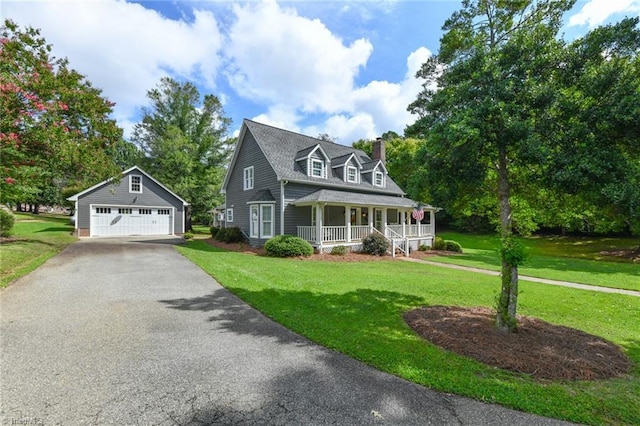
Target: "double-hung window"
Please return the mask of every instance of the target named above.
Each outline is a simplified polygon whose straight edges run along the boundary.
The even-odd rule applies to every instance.
[[[233,222],[233,210],[232,208],[228,208],[226,211],[226,222]]]
[[[273,204],[264,204],[260,206],[261,208],[261,213],[260,224],[261,238],[269,238],[273,237],[273,210],[274,208]]]
[[[350,166],[348,166],[347,169],[347,181],[349,182],[356,183],[357,181],[357,171],[356,167]]]
[[[273,219],[274,215],[274,204],[252,204],[250,207],[250,236],[253,238],[257,238],[266,239],[274,236],[274,223]]]
[[[374,172],[374,185],[376,186],[380,186],[380,187],[384,186],[384,175],[382,172],[378,171]]]
[[[325,176],[325,165],[323,161],[321,160],[315,159],[311,159],[311,169],[312,173],[311,173],[313,177],[317,177],[324,178]]]
[[[142,193],[142,176],[138,175],[130,175],[129,178],[129,192],[132,193]]]
[[[250,216],[251,220],[250,225],[250,234],[252,238],[259,238],[259,205],[255,204],[250,205]]]
[[[244,178],[243,189],[246,191],[254,188],[254,168],[255,167],[251,166],[250,167],[244,168]]]

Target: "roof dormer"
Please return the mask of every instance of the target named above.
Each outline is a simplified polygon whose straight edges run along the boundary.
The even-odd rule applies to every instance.
[[[384,164],[381,160],[376,160],[363,165],[361,174],[366,175],[369,182],[374,186],[383,188],[386,187],[386,177],[388,173],[386,168]]]
[[[362,166],[355,153],[351,153],[332,159],[332,169],[336,170],[338,175],[344,182],[351,183],[360,183],[360,173]]]
[[[328,171],[331,161],[320,145],[318,144],[302,150],[297,153],[295,161],[299,163],[306,172],[307,176],[312,177],[326,179],[328,176]]]

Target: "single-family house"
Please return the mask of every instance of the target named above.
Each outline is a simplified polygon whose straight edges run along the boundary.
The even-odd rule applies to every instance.
[[[189,204],[139,167],[135,166],[123,171],[120,180],[108,179],[68,198],[69,201],[75,202],[75,234],[81,237],[155,235],[184,235],[186,212]]]
[[[253,246],[260,246],[273,236],[282,234],[295,235],[307,240],[320,252],[325,252],[337,245],[343,245],[353,250],[360,250],[362,239],[375,231],[390,239],[394,246],[408,253],[409,246],[416,250],[419,245],[432,245],[435,228],[435,208],[409,199],[388,174],[385,164],[385,145],[381,139],[375,141],[372,158],[355,148],[307,136],[249,120],[244,120],[233,155],[222,186],[225,197],[224,227],[240,227]]]

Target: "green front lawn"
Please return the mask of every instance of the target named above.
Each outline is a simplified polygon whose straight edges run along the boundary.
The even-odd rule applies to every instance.
[[[35,215],[17,213],[13,237],[7,242],[0,244],[0,287],[6,287],[14,280],[32,271],[73,242],[77,240],[72,234],[74,227],[70,224],[68,216],[43,214]]]
[[[616,288],[640,291],[640,264],[609,256],[602,256],[601,252],[632,248],[640,245],[640,238],[618,238],[532,237],[519,239],[525,246],[529,255],[528,259],[519,269],[520,274],[543,278]],[[500,271],[500,259],[498,254],[499,240],[498,236],[479,236],[448,232],[439,234],[443,238],[457,241],[463,246],[464,254],[452,256],[440,256],[428,259],[435,261]]]
[[[639,424],[640,417],[640,298],[579,290],[527,282],[519,298],[519,313],[537,317],[552,323],[580,329],[606,338],[622,346],[635,363],[634,371],[626,377],[594,382],[537,382],[526,376],[487,367],[477,362],[445,351],[419,338],[403,321],[402,313],[422,305],[493,306],[501,284],[496,277],[394,260],[355,263],[270,258],[225,251],[210,246],[204,241],[192,241],[178,250],[244,300],[286,327],[324,346],[334,349],[382,370],[437,390],[459,394],[541,415],[588,424]]]

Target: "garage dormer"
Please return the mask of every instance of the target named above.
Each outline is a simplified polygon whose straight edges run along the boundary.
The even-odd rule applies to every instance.
[[[330,166],[330,160],[329,158],[319,144],[300,151],[297,153],[295,161],[299,163],[302,168],[309,177],[325,179],[328,177],[328,170]]]

